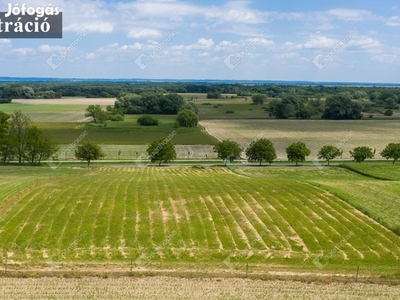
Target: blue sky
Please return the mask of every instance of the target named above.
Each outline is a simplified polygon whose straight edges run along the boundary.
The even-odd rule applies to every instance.
[[[396,1],[291,1],[185,1],[163,0],[113,1],[51,1],[63,13],[63,39],[0,39],[0,76],[25,77],[92,78],[207,79],[289,80],[400,83],[400,3]],[[50,1],[26,1],[28,6],[46,6]],[[9,1],[0,0],[0,11],[6,11]]]

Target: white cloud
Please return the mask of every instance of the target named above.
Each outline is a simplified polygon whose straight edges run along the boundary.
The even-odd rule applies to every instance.
[[[216,51],[222,51],[231,52],[236,50],[239,46],[239,44],[237,43],[232,43],[234,42],[223,40],[225,41],[221,41],[215,48]]]
[[[136,28],[131,30],[130,30],[127,36],[129,38],[141,39],[142,38],[158,38],[162,36],[162,35],[158,30],[147,28]]]
[[[135,50],[139,50],[143,48],[143,44],[136,42],[135,44],[131,45],[124,45],[120,47],[120,50],[124,51]]]
[[[295,48],[304,49],[313,49],[330,48],[334,48],[340,41],[336,39],[329,38],[325,36],[311,36],[309,40],[306,42],[302,44],[298,44]]]
[[[39,46],[37,50],[40,52],[48,53],[53,52],[58,52],[65,51],[67,48],[63,46],[50,46],[47,44]]]
[[[94,21],[92,22],[79,22],[65,26],[63,29],[65,31],[71,31],[79,33],[83,32],[84,30],[88,30],[89,32],[96,33],[100,33],[104,34],[111,33],[113,32],[114,28],[113,24],[110,22]]]
[[[63,14],[64,31],[81,32],[86,29],[91,32],[104,33],[102,34],[114,32],[114,21],[118,19],[113,8],[103,1],[79,0],[71,0],[65,1],[53,1],[53,6],[59,6]]]
[[[180,45],[172,46],[171,49],[176,51],[177,50],[188,50],[186,51],[195,50],[202,50],[209,49],[213,48],[214,44],[213,40],[211,39],[200,38],[196,43],[189,45]]]
[[[35,49],[31,48],[13,48],[15,49],[11,49],[10,53],[13,54],[17,54],[15,55],[21,56],[32,55],[36,53]]]
[[[400,17],[398,16],[394,16],[390,18],[386,23],[387,26],[391,26],[396,27],[400,26]]]
[[[0,45],[10,45],[11,44],[11,40],[7,39],[0,39]]]
[[[96,57],[95,53],[91,52],[91,53],[86,54],[86,59],[95,59]]]
[[[397,57],[396,55],[384,54],[379,54],[381,55],[376,55],[372,57],[372,60],[379,62],[385,63],[392,64],[397,61]]]
[[[117,43],[112,43],[114,44],[109,44],[96,50],[98,52],[105,53],[114,52],[116,48],[117,48],[119,44]]]
[[[376,19],[377,17],[371,12],[366,10],[350,9],[345,9],[339,8],[337,9],[332,9],[327,11],[327,14],[340,20],[349,21],[360,21]]]
[[[274,56],[279,59],[291,59],[299,57],[301,55],[297,52],[291,52],[287,53],[277,54]]]
[[[355,36],[357,37],[353,37],[351,40],[350,39],[346,45],[346,51],[355,52],[362,52],[371,53],[379,51],[383,46],[379,41],[367,36]]]

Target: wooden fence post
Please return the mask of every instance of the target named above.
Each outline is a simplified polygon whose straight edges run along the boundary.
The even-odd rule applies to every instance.
[[[359,270],[359,266],[357,266],[356,280],[356,282],[358,282]]]

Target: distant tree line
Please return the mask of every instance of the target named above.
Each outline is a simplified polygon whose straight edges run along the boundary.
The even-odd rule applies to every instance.
[[[280,98],[286,94],[293,94],[299,97],[316,100],[325,98],[342,93],[346,93],[354,100],[368,98],[378,105],[385,105],[390,108],[395,109],[395,105],[399,104],[400,96],[400,88],[396,87],[382,87],[368,86],[364,87],[350,86],[316,85],[253,84],[195,83],[187,83],[183,82],[179,83],[129,82],[27,82],[25,83],[0,83],[0,98],[58,98],[62,96],[75,96],[93,98],[115,98],[128,93],[136,94],[153,93],[203,93],[212,95],[231,94],[235,94],[241,97],[248,96],[250,97],[255,94],[263,94],[270,98]]]

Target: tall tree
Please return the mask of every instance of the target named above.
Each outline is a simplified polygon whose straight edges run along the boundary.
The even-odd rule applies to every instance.
[[[374,153],[372,149],[372,148],[365,146],[359,146],[350,151],[351,158],[352,156],[356,162],[360,163],[362,162],[366,159],[371,159],[374,157]]]
[[[98,122],[102,123],[103,122],[108,119],[108,115],[106,111],[103,111],[100,105],[90,105],[86,108],[86,112],[85,117],[91,117],[93,118],[93,122],[97,123]]]
[[[362,119],[362,107],[359,103],[352,101],[350,97],[349,97],[344,94],[337,94],[339,95],[332,96],[327,99],[325,103],[325,109],[323,113],[322,118],[329,119]]]
[[[164,162],[164,163],[168,163],[170,161],[174,160],[178,157],[177,156],[175,148],[173,144],[170,140],[166,139],[160,139],[152,142],[149,146],[147,150],[147,152],[152,162],[157,161],[159,161],[159,165]]]
[[[381,153],[380,151],[380,155],[385,158],[388,159],[393,159],[393,165],[400,157],[400,143],[389,143]]]
[[[17,156],[19,164],[23,162],[24,157],[26,145],[28,137],[28,129],[32,122],[28,115],[23,114],[21,111],[14,111],[10,116],[10,125],[9,134],[10,144]]]
[[[216,145],[214,147],[214,152],[217,152],[218,158],[220,158],[224,160],[226,166],[228,159],[231,163],[232,162],[238,157],[239,157],[243,150],[237,142],[228,139],[220,142]]]
[[[1,160],[4,164],[8,159],[10,159],[12,148],[10,143],[9,134],[9,130],[10,124],[8,121],[10,117],[9,115],[1,111],[0,112],[0,154]]]
[[[86,141],[80,145],[79,144],[75,152],[75,156],[76,158],[87,162],[87,166],[89,167],[91,161],[93,160],[97,160],[102,158],[106,156],[105,155],[102,150],[100,146],[100,145],[90,141]]]
[[[330,145],[326,145],[321,148],[322,149],[318,152],[318,156],[316,156],[320,159],[324,159],[326,160],[328,165],[329,165],[330,161],[331,160],[341,155],[341,151],[336,146]]]
[[[32,164],[36,163],[40,165],[42,159],[47,159],[53,155],[58,149],[58,148],[54,143],[49,136],[45,135],[37,126],[31,125],[28,129],[28,136],[26,146],[25,154],[28,161]]]
[[[289,161],[296,162],[296,167],[298,164],[298,162],[303,162],[305,161],[307,156],[310,155],[311,151],[306,146],[303,142],[295,142],[297,143],[293,143],[286,148],[286,150],[287,156]]]
[[[273,160],[277,158],[276,152],[273,143],[269,140],[268,140],[264,138],[252,142],[246,150],[246,152],[245,152],[249,162],[256,161],[261,165],[262,161],[266,161],[271,164]]]
[[[179,126],[186,127],[196,127],[198,123],[199,119],[195,112],[192,110],[188,109],[184,109],[180,111],[177,116],[177,121],[179,125]]]
[[[267,96],[264,94],[256,94],[252,96],[252,99],[253,103],[257,105],[260,104],[262,105],[267,100]]]

